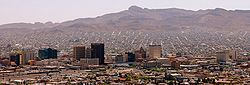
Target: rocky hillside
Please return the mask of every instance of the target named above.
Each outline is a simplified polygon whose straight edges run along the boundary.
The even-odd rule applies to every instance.
[[[94,18],[82,18],[64,22],[60,23],[50,23],[52,22],[44,23],[33,23],[35,24],[27,23],[17,23],[2,25],[0,27],[1,30],[18,29],[16,30],[25,29],[39,30],[42,29],[50,29],[77,31],[115,31],[113,30],[121,31],[131,30],[154,31],[163,31],[186,30],[190,30],[194,29],[209,30],[221,31],[244,30],[250,30],[250,10],[227,10],[219,8],[214,9],[200,10],[196,11],[180,9],[175,8],[163,9],[153,9],[143,8],[135,6],[131,6],[128,10],[120,11],[122,12],[108,14]]]

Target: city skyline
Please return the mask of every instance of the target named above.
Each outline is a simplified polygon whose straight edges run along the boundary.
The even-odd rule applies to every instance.
[[[250,84],[250,23],[250,12],[248,4],[250,1],[220,0],[212,0],[208,1],[200,0],[121,0],[90,0],[86,1],[80,0],[11,0],[12,2],[5,0],[0,0],[0,23],[9,23],[0,26],[0,84],[7,85],[106,85],[246,85]]]
[[[247,10],[250,8],[247,3],[249,3],[249,1],[243,0],[238,1],[230,0],[221,0],[219,1],[215,0],[205,1],[193,0],[185,1],[177,0],[173,1],[167,0],[159,0],[155,1],[149,0],[132,0],[124,1],[120,0],[116,1],[107,0],[103,1],[92,0],[86,1],[76,0],[72,2],[73,1],[61,0],[52,0],[54,1],[46,0],[38,0],[34,1],[30,0],[24,1],[14,0],[10,1],[6,0],[1,0],[0,3],[0,10],[2,10],[2,13],[0,15],[1,21],[0,19],[0,24],[17,23],[22,22],[27,23],[42,22],[46,22],[50,21],[58,23],[61,22],[74,19],[81,18],[95,17],[110,13],[113,13],[128,9],[131,6],[135,5],[143,8],[156,9],[177,8],[191,10],[207,9],[222,8],[230,10]]]

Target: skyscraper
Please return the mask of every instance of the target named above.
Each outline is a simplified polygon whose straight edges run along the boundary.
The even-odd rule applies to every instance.
[[[104,55],[104,44],[102,43],[91,43],[91,58],[99,58],[99,64],[103,65],[104,63],[104,58],[105,60]]]
[[[128,62],[135,62],[135,54],[131,52],[126,52],[125,55],[126,53],[128,60],[127,58]]]
[[[41,60],[46,59],[53,59],[57,58],[57,53],[58,51],[54,49],[50,48],[43,48],[45,49],[40,49],[38,52],[38,56]]]
[[[87,47],[89,48],[86,48],[86,50],[85,53],[86,51],[85,56],[87,58],[91,58],[91,48]]]
[[[162,50],[162,49],[161,45],[149,45],[149,58],[152,59],[161,58]]]
[[[11,54],[10,57],[10,62],[14,62],[17,66],[19,66],[21,62],[20,59],[20,54]]]
[[[140,62],[144,60],[142,59],[146,59],[146,51],[141,47],[140,49],[135,51],[135,54],[136,62]]]
[[[80,61],[81,58],[85,58],[85,46],[75,46],[77,47],[73,47],[73,55],[76,60]]]
[[[24,65],[29,63],[30,60],[35,60],[35,53],[31,50],[27,49],[23,49],[19,51],[16,52],[19,54],[20,54],[20,64]]]

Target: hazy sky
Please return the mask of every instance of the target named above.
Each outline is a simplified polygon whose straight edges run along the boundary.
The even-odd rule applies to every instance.
[[[77,18],[94,17],[109,13],[117,12],[128,9],[129,6],[136,5],[145,8],[155,9],[172,8],[178,8],[189,9],[193,10],[204,9],[223,8],[232,10],[237,9],[246,10],[250,9],[250,0],[0,0],[0,24],[12,23],[19,22],[45,22],[49,21],[56,22],[62,22],[68,20],[72,20]]]

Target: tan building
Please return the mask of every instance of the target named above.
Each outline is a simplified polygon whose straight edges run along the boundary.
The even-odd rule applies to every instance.
[[[162,54],[162,49],[161,45],[149,45],[149,57],[150,59],[154,59],[161,58]]]
[[[120,63],[125,62],[124,57],[122,54],[116,53],[109,53],[111,54],[107,54],[106,58],[108,59],[106,59],[108,63]]]
[[[237,51],[235,50],[230,50],[230,54],[229,55],[230,59],[236,61],[238,59],[237,55]]]
[[[30,60],[35,60],[35,53],[32,51],[24,51],[21,56],[21,58],[24,57],[24,59],[22,60],[24,60],[23,64],[28,64]]]
[[[218,51],[220,52],[216,52],[216,56],[218,64],[220,62],[228,62],[229,60],[229,56],[230,52],[228,51]]]
[[[84,67],[86,66],[93,65],[99,65],[99,58],[82,58],[84,59],[80,59],[80,65]]]
[[[234,50],[223,50],[225,51],[216,52],[217,62],[224,62],[233,61],[237,60],[237,52]]]
[[[140,49],[135,51],[135,54],[136,62],[141,62],[146,59],[146,51],[141,47]]]
[[[31,60],[35,60],[35,53],[33,51],[27,50],[20,50],[15,52],[18,54],[20,54],[20,65],[24,65],[29,64],[30,59]]]
[[[25,65],[26,63],[25,62],[26,58],[25,53],[21,53],[23,54],[20,54],[20,65]]]
[[[74,59],[78,60],[79,62],[81,58],[85,58],[85,46],[75,46],[77,47],[73,47],[73,53]]]

